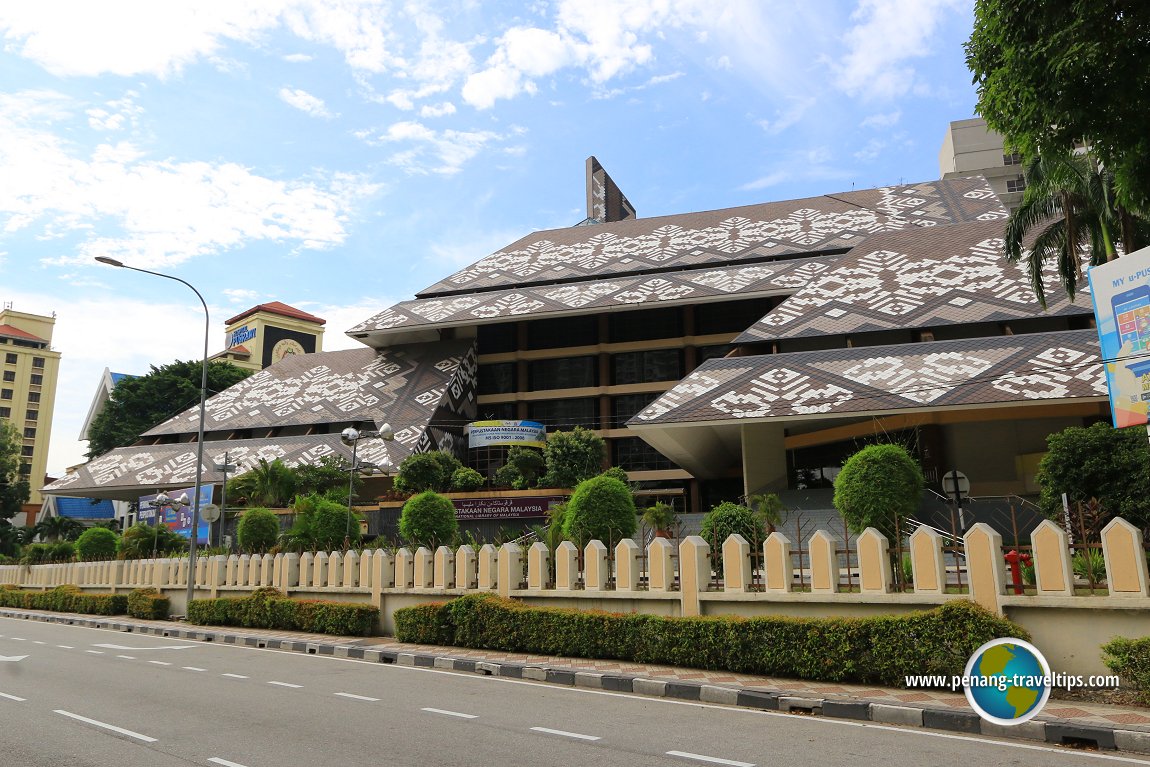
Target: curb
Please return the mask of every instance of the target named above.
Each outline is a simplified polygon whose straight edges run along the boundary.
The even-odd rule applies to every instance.
[[[523,679],[571,687],[577,687],[812,716],[916,727],[1081,748],[1150,754],[1150,731],[1127,730],[1122,727],[1079,723],[1073,720],[1032,720],[1016,726],[996,725],[969,711],[851,699],[801,697],[778,691],[724,686],[638,676],[583,671],[560,666],[455,658],[451,656],[358,647],[324,642],[286,640],[184,627],[181,623],[171,627],[124,622],[120,620],[13,611],[0,608],[0,617],[37,621],[167,637],[360,660],[370,662],[465,672],[512,679]]]

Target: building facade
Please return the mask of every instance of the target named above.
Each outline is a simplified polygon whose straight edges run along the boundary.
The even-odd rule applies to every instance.
[[[1002,136],[989,128],[983,118],[971,118],[950,123],[939,152],[940,177],[944,179],[981,175],[986,178],[991,188],[1004,206],[1009,210],[1016,208],[1020,202],[1026,185],[1023,173],[1022,158],[1018,153],[1005,150]]]

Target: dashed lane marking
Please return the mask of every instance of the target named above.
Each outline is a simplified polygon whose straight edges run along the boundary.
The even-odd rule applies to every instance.
[[[542,727],[531,727],[530,729],[533,731],[560,736],[590,741],[597,741],[601,739],[599,736],[595,736]]]
[[[738,761],[680,751],[667,751],[667,755],[714,764],[725,765],[729,767],[755,767],[754,763]]]
[[[351,699],[372,702],[377,702],[381,699],[377,698],[342,692],[336,692],[334,695]]]
[[[157,739],[123,728],[103,722],[85,717],[68,711],[57,709],[55,713],[98,727],[142,741],[150,743],[157,742]]]
[[[476,715],[429,707],[423,707],[421,711],[466,719],[474,719],[479,717]]]

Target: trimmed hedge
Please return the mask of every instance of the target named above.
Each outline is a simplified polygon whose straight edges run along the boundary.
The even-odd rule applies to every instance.
[[[1104,664],[1111,670],[1120,676],[1123,686],[1129,686],[1138,692],[1139,701],[1145,705],[1150,705],[1150,637],[1132,639],[1124,637],[1116,637],[1102,647]]]
[[[18,588],[8,588],[0,589],[0,606],[61,612],[103,615],[122,615],[126,613],[128,596],[121,594],[91,594],[81,592],[76,585],[61,585],[47,591],[22,590]]]
[[[970,655],[985,642],[998,637],[1030,638],[1025,629],[968,601],[951,601],[936,609],[904,615],[868,618],[716,617],[681,618],[530,607],[491,595],[468,595],[444,604],[420,605],[395,611],[396,636],[399,641],[550,655],[611,659],[826,681],[903,686],[905,675],[962,675]]]
[[[378,608],[370,604],[290,599],[274,588],[260,588],[247,597],[234,598],[198,599],[191,602],[188,611],[188,622],[204,625],[220,625],[291,630],[347,636],[368,636],[379,616]]]
[[[127,604],[127,614],[131,617],[144,619],[161,620],[167,619],[169,613],[170,599],[154,588],[135,589],[128,595]]]

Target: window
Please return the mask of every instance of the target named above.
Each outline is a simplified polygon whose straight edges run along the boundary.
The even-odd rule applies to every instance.
[[[480,325],[477,329],[477,345],[479,354],[487,354],[516,351],[517,347],[517,328],[515,323],[500,323],[491,325]]]
[[[612,384],[630,384],[660,381],[678,381],[682,376],[682,352],[676,349],[669,349],[617,354],[612,357],[613,376]]]
[[[1018,152],[1010,154],[1003,154],[1003,162],[1004,166],[1021,165],[1023,160]]]
[[[0,389],[0,399],[7,400],[13,400],[13,389]]]
[[[528,368],[530,389],[534,391],[564,388],[589,387],[597,385],[598,358],[594,356],[563,358],[531,362]]]
[[[16,373],[10,370],[3,372],[3,382],[14,382]]]
[[[609,341],[614,342],[640,341],[662,338],[679,338],[683,333],[682,311],[676,308],[617,312],[609,315]]]
[[[26,420],[33,421],[38,420],[38,410],[30,410],[32,409],[26,411]]]
[[[36,436],[36,427],[26,427],[24,430],[24,438],[29,439],[34,439]]]
[[[39,403],[42,395],[38,392],[30,392],[28,395],[28,403]]]
[[[736,347],[727,343],[723,345],[716,345],[697,347],[696,352],[697,365],[701,365],[709,359],[724,357]]]
[[[19,474],[23,476],[29,476],[31,473],[32,467],[30,463],[22,463],[19,469]]]
[[[695,331],[697,335],[705,335],[721,333],[741,333],[767,314],[782,300],[780,298],[764,298],[716,303],[706,303],[698,305],[695,310]]]
[[[621,428],[627,421],[645,408],[659,396],[657,393],[636,394],[611,397],[612,419],[611,428]]]
[[[597,344],[599,340],[598,335],[598,317],[594,315],[579,316],[530,321],[527,326],[527,349],[543,349]]]
[[[33,368],[43,369],[45,365],[45,358],[39,357],[33,357],[32,364]]]
[[[528,419],[540,422],[553,429],[569,430],[577,426],[593,429],[599,428],[599,398],[578,398],[528,403]]]
[[[18,359],[17,355],[13,353],[6,353],[5,360],[6,364],[16,364]]]
[[[478,394],[497,394],[514,393],[516,389],[516,363],[501,363],[495,364],[480,365],[478,369]]]
[[[11,407],[0,407],[0,418],[11,418]]]
[[[1023,176],[1018,176],[1012,179],[1007,179],[1006,184],[1006,190],[1008,193],[1021,192],[1025,190],[1026,186],[1025,180]]]
[[[479,416],[480,420],[518,420],[516,403],[500,403],[498,404],[485,404],[479,406]]]
[[[678,468],[672,462],[640,438],[634,437],[612,440],[613,464],[628,471],[661,470]]]
[[[26,445],[21,446],[21,455],[25,457],[32,457],[34,450],[34,446]]]
[[[43,381],[43,376],[39,374],[32,374],[30,377],[30,385],[41,385]]]

